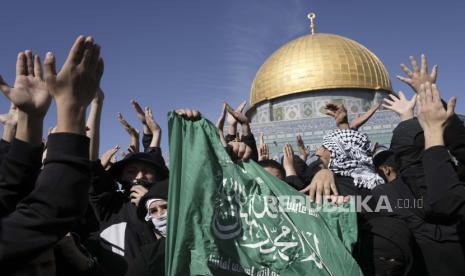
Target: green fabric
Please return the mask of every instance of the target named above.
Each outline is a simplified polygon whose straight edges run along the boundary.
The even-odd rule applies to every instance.
[[[283,182],[269,174],[254,162],[233,163],[221,143],[215,126],[205,119],[194,121],[186,120],[171,112],[169,116],[170,172],[168,208],[168,228],[166,254],[166,275],[362,275],[360,269],[349,252],[357,237],[356,213],[347,211],[347,206],[339,207],[338,212],[317,211],[311,208],[305,196]],[[279,209],[277,202],[281,204]]]

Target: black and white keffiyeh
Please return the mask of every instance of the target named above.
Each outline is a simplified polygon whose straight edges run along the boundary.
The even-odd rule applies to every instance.
[[[355,186],[371,189],[380,184],[384,184],[384,180],[375,172],[375,170],[370,152],[371,142],[366,135],[354,130],[346,129],[338,129],[324,136],[323,141],[323,146],[331,152],[331,157],[329,167],[334,173],[343,176],[353,177]]]

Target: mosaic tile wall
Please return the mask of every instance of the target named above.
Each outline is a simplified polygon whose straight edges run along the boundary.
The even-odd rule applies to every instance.
[[[260,133],[263,132],[265,141],[269,146],[271,155],[278,158],[282,155],[282,149],[285,143],[290,143],[295,147],[296,136],[301,135],[306,146],[313,151],[320,146],[323,136],[336,128],[334,119],[324,114],[323,108],[328,103],[343,103],[349,112],[349,122],[358,114],[363,113],[376,103],[379,103],[388,93],[363,90],[334,90],[330,92],[324,91],[297,94],[267,102],[258,105],[252,117],[252,130],[258,139]],[[381,109],[359,130],[367,133],[372,141],[388,146],[390,142],[392,134],[392,130],[396,127],[399,121],[398,116],[392,112]]]

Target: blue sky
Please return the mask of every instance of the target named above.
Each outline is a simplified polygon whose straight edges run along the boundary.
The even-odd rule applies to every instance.
[[[286,42],[309,32],[307,15],[309,11],[317,13],[316,32],[334,33],[356,40],[371,50],[384,62],[390,74],[394,89],[407,91],[411,95],[409,88],[395,79],[395,75],[400,74],[399,62],[408,62],[408,56],[424,53],[429,57],[430,65],[439,63],[439,75],[438,84],[446,98],[455,95],[459,97],[457,111],[465,114],[465,97],[462,97],[465,72],[465,38],[462,34],[465,26],[465,1],[432,1],[412,0],[408,1],[336,0],[186,0],[128,1],[90,0],[73,1],[43,0],[39,1],[10,1],[2,3],[0,55],[0,73],[10,83],[14,82],[15,61],[18,50],[32,49],[43,57],[46,51],[53,51],[61,65],[76,35],[91,34],[101,46],[106,65],[102,86],[106,94],[102,122],[101,151],[118,144],[125,148],[130,140],[116,119],[116,113],[121,111],[132,125],[139,126],[129,103],[131,99],[136,99],[144,106],[151,106],[164,131],[162,144],[167,151],[167,132],[166,115],[168,111],[181,107],[190,107],[198,109],[208,118],[216,122],[222,101],[226,100],[235,106],[243,99],[248,99],[251,84],[256,72],[265,59]],[[54,107],[46,117],[46,127],[53,126],[56,120]],[[9,105],[5,97],[0,103],[0,111],[6,112]]]

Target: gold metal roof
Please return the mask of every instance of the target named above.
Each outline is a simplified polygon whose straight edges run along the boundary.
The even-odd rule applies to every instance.
[[[382,62],[369,50],[357,42],[347,38],[332,34],[316,33],[303,36],[288,42],[272,54],[259,69],[253,82],[250,97],[251,106],[263,101],[287,95],[303,92],[325,89],[348,88],[359,88],[392,91],[391,84],[388,73]]]

